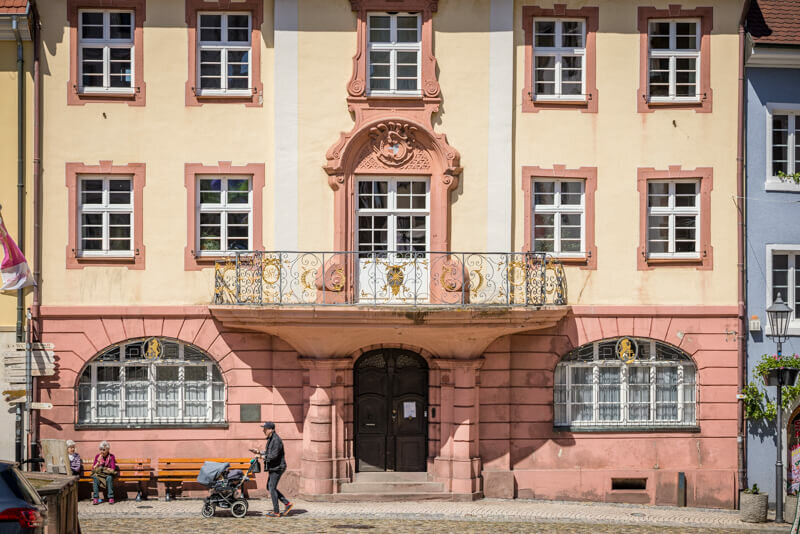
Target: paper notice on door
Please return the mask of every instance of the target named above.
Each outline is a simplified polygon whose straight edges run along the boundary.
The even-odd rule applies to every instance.
[[[403,402],[403,417],[407,419],[412,419],[416,417],[416,402],[410,401],[412,402]]]

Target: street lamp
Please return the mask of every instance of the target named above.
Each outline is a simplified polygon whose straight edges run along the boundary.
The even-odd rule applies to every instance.
[[[782,387],[787,384],[794,385],[798,373],[797,369],[776,368],[770,370],[768,377],[768,384],[776,386],[776,424],[777,444],[776,477],[776,522],[781,524],[784,520],[783,515],[783,495],[784,491],[783,478],[782,447]],[[782,358],[782,343],[788,339],[788,332],[789,320],[793,310],[782,300],[780,292],[771,306],[766,309],[770,326],[770,337],[777,345],[777,357]]]

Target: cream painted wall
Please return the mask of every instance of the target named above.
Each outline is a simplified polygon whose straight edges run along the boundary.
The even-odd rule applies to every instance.
[[[213,286],[212,270],[184,272],[183,264],[187,217],[183,167],[186,162],[213,164],[221,160],[266,163],[264,239],[267,250],[273,247],[272,192],[279,177],[273,171],[274,134],[272,90],[281,73],[273,74],[272,1],[265,0],[262,51],[263,108],[248,108],[238,104],[210,104],[192,109],[183,105],[187,70],[187,41],[183,0],[149,0],[144,33],[144,67],[147,86],[147,107],[112,104],[66,105],[69,54],[64,3],[60,0],[44,0],[40,6],[45,24],[45,221],[44,304],[151,305],[204,304],[211,302]],[[649,114],[636,114],[636,92],[638,85],[639,37],[636,31],[636,1],[602,1],[597,53],[600,112],[548,111],[532,114],[520,112],[524,64],[521,1],[515,3],[514,221],[513,240],[518,251],[524,239],[521,166],[597,166],[598,271],[583,271],[569,266],[569,299],[571,304],[734,304],[736,300],[736,215],[731,197],[735,193],[737,38],[738,0],[700,2],[715,7],[711,66],[714,107],[713,114],[663,110]],[[298,243],[300,250],[328,250],[332,247],[333,195],[322,167],[327,149],[354,124],[345,101],[356,44],[356,18],[347,0],[300,0],[298,48]],[[486,245],[489,26],[490,0],[441,0],[433,24],[443,103],[434,125],[461,154],[464,173],[452,199],[452,249],[483,251]],[[116,164],[146,162],[148,182],[144,190],[146,271],[99,267],[65,270],[67,198],[63,169],[66,162],[94,163],[111,159]],[[686,168],[713,166],[712,220],[713,272],[682,268],[637,272],[638,219],[637,166],[651,166],[660,169],[679,164]],[[574,0],[569,7],[593,4]]]
[[[17,52],[16,43],[12,41],[0,41],[0,204],[2,204],[2,215],[8,231],[19,244],[18,213],[18,155],[17,108],[18,104],[17,67]],[[32,81],[33,49],[30,41],[23,43],[23,55],[25,74],[25,131],[26,157],[25,161],[26,199],[26,239],[23,245],[28,259],[32,262],[32,237],[33,189],[30,180],[32,169],[32,149],[33,145],[32,120],[33,86]],[[7,328],[14,330],[16,322],[17,292],[1,292],[0,297],[0,330]],[[30,290],[26,290],[26,306],[30,304]]]
[[[715,7],[711,44],[711,85],[713,89],[713,113],[705,114],[687,110],[662,110],[641,114],[636,112],[636,94],[639,84],[639,35],[636,31],[637,3],[623,0],[600,1],[597,47],[597,84],[599,95],[599,114],[557,110],[522,113],[520,100],[524,82],[524,36],[521,30],[516,34],[516,53],[515,210],[515,242],[519,250],[524,239],[521,167],[528,165],[550,168],[557,163],[568,167],[597,166],[598,186],[596,195],[597,271],[587,271],[568,266],[569,304],[616,305],[640,304],[645,305],[735,305],[737,296],[737,221],[733,198],[736,193],[736,155],[738,44],[737,24],[742,2],[730,0],[681,3],[685,10],[699,5]],[[681,165],[683,169],[714,167],[714,186],[711,196],[711,243],[714,250],[713,271],[699,271],[694,268],[658,267],[651,271],[637,271],[637,248],[639,241],[639,195],[636,187],[637,167],[652,167],[665,171],[669,165]],[[522,1],[517,1],[515,28],[522,28]],[[568,2],[568,8],[599,4],[595,2]],[[668,1],[646,3],[664,9]],[[552,6],[548,1],[539,5]]]

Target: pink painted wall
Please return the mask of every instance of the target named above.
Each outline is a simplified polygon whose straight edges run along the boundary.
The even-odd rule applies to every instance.
[[[687,505],[692,506],[730,508],[734,505],[737,463],[736,432],[736,367],[735,317],[605,316],[604,312],[581,316],[582,310],[576,310],[557,329],[511,336],[498,340],[487,350],[480,376],[480,453],[485,471],[513,470],[517,497],[524,498],[635,502],[671,505],[676,504],[678,472],[685,472],[687,479]],[[560,357],[573,348],[589,342],[621,335],[633,335],[657,339],[678,346],[691,355],[697,366],[699,386],[697,420],[701,432],[645,433],[641,432],[575,433],[553,431],[553,374]],[[647,478],[647,489],[643,491],[611,491],[611,478]]]
[[[41,414],[41,438],[73,439],[82,458],[93,457],[101,440],[108,440],[116,457],[150,457],[155,468],[159,457],[248,457],[250,447],[263,447],[263,433],[257,423],[240,423],[240,404],[260,403],[262,419],[274,421],[285,444],[288,470],[281,483],[282,489],[290,494],[296,493],[302,448],[303,406],[303,372],[297,362],[297,354],[286,344],[267,335],[223,331],[203,308],[174,310],[174,315],[154,315],[149,311],[124,317],[101,315],[103,319],[56,317],[43,320],[43,342],[55,343],[58,373],[50,379],[41,381],[41,401],[54,403],[53,409]],[[76,412],[76,381],[86,362],[110,344],[141,336],[165,336],[191,343],[207,352],[218,364],[227,387],[226,419],[228,428],[207,428],[107,429],[75,430]],[[257,493],[265,489],[266,481],[263,475],[257,479]]]

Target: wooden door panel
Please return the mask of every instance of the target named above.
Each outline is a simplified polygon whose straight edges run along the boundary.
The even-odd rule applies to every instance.
[[[413,472],[426,471],[425,439],[419,439],[419,436],[408,436],[398,435],[396,438],[396,471],[405,472]]]
[[[358,438],[357,456],[358,460],[358,471],[362,472],[373,471],[386,471],[387,467],[386,462],[386,434],[370,435],[360,434]]]

